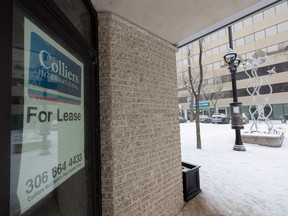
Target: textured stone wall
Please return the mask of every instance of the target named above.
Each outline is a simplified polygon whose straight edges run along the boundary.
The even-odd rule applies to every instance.
[[[100,68],[100,98],[102,169],[102,195],[103,215],[133,216],[138,215],[175,215],[183,205],[182,179],[179,126],[178,119],[177,90],[175,48],[156,37],[112,14],[99,13],[99,46]]]

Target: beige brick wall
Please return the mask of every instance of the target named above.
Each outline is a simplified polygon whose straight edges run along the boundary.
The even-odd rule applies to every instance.
[[[100,68],[100,90],[102,171],[102,194],[103,215],[135,216],[140,215],[173,215],[178,212],[183,205],[180,139],[178,116],[175,49],[167,43],[114,15],[105,13],[99,13],[99,46]]]

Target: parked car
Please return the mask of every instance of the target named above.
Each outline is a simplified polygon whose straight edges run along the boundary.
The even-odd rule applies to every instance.
[[[216,123],[223,124],[229,124],[230,122],[230,118],[226,115],[221,113],[217,114],[218,113],[214,114],[213,114],[211,118],[212,118],[212,124]]]
[[[199,121],[203,123],[211,123],[212,121],[212,120],[209,116],[205,115],[200,115],[199,117]]]
[[[188,121],[186,119],[180,116],[179,117],[179,123],[186,123]]]

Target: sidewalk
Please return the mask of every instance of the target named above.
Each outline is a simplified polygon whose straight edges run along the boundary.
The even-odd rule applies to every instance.
[[[181,136],[182,160],[189,163],[200,165],[200,185],[202,192],[192,199],[176,216],[245,216],[249,215],[258,216],[286,216],[288,211],[288,183],[288,125],[276,121],[273,127],[282,127],[287,130],[283,144],[280,148],[274,148],[245,143],[246,152],[238,152],[232,150],[235,140],[235,133],[230,124],[225,125],[201,124],[202,138],[202,149],[196,149],[195,130],[195,123],[189,123],[180,124]],[[250,128],[251,122],[243,130]]]

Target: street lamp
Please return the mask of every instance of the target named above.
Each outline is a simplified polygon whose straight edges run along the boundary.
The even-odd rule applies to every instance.
[[[246,151],[246,149],[242,141],[240,130],[244,128],[242,118],[242,103],[238,101],[237,93],[236,78],[237,67],[239,66],[241,60],[237,57],[237,53],[233,50],[229,49],[227,53],[224,57],[225,62],[229,65],[229,69],[231,74],[232,87],[233,97],[233,103],[230,103],[232,121],[231,126],[232,124],[232,129],[235,129],[235,137],[236,135],[235,144],[232,150],[239,151]]]

